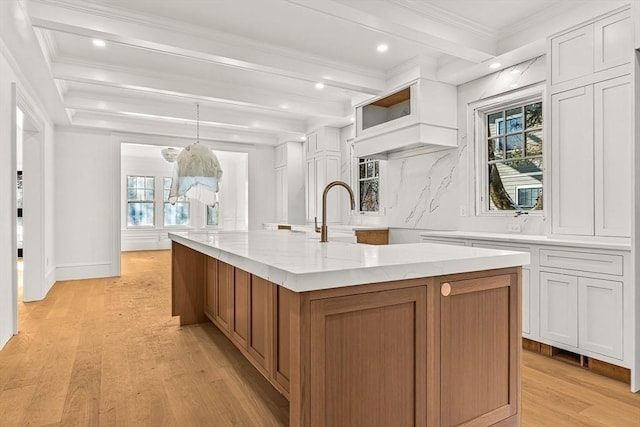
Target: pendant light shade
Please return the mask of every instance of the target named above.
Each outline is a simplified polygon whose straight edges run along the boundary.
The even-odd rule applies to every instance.
[[[222,175],[222,170],[219,161],[213,151],[207,147],[199,143],[199,104],[197,104],[197,141],[185,147],[175,159],[172,183],[168,199],[169,202],[173,204],[182,196],[186,196],[190,198],[199,200],[207,205],[213,205],[216,201],[216,194],[218,191],[218,184]]]

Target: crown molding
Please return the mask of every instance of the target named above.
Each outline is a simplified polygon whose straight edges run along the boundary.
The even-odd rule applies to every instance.
[[[446,25],[455,27],[463,31],[472,33],[476,36],[487,40],[494,41],[498,38],[498,32],[486,26],[474,21],[448,11],[426,2],[411,0],[387,0],[415,14],[422,16],[424,19],[434,21]]]

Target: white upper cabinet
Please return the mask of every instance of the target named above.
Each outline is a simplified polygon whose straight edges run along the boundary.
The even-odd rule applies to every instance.
[[[552,198],[552,231],[559,234],[594,235],[594,214],[593,210],[594,196],[593,187],[594,161],[592,120],[593,114],[593,86],[588,86],[556,94],[551,97],[552,166],[551,170]]]
[[[551,61],[550,76],[550,83],[553,92],[565,90],[569,88],[587,84],[621,74],[613,69],[630,63],[632,59],[633,45],[633,31],[629,10],[626,10],[550,38],[549,45]]]

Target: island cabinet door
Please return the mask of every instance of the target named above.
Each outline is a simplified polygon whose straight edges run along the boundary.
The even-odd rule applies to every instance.
[[[250,295],[251,275],[247,272],[238,268],[234,268],[234,282],[232,290],[232,310],[231,337],[240,348],[246,349],[249,332],[249,317]]]
[[[215,258],[207,257],[206,264],[205,291],[205,308],[204,306],[205,313],[210,320],[214,320],[216,316],[217,302],[216,302],[218,290],[218,262]]]
[[[214,322],[225,334],[231,334],[231,327],[233,319],[233,311],[234,271],[234,267],[219,260],[217,262],[217,287],[214,302]]]
[[[440,305],[441,426],[488,426],[509,418],[505,425],[518,425],[520,336],[519,311],[519,288],[520,273],[512,268],[511,273],[487,276],[487,272],[473,273],[444,277],[438,280]]]
[[[270,282],[255,275],[251,275],[249,290],[249,307],[248,311],[249,317],[248,322],[249,326],[247,340],[247,349],[251,358],[259,368],[265,375],[269,376],[273,346],[273,289],[274,285]]]
[[[426,392],[427,348],[427,319],[426,286],[407,288],[315,300],[311,301],[310,310],[310,412],[311,426],[392,426],[427,426]]]

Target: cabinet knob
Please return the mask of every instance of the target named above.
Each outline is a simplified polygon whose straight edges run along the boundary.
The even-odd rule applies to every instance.
[[[446,297],[450,295],[451,291],[451,286],[449,283],[445,283],[441,285],[441,294]]]

